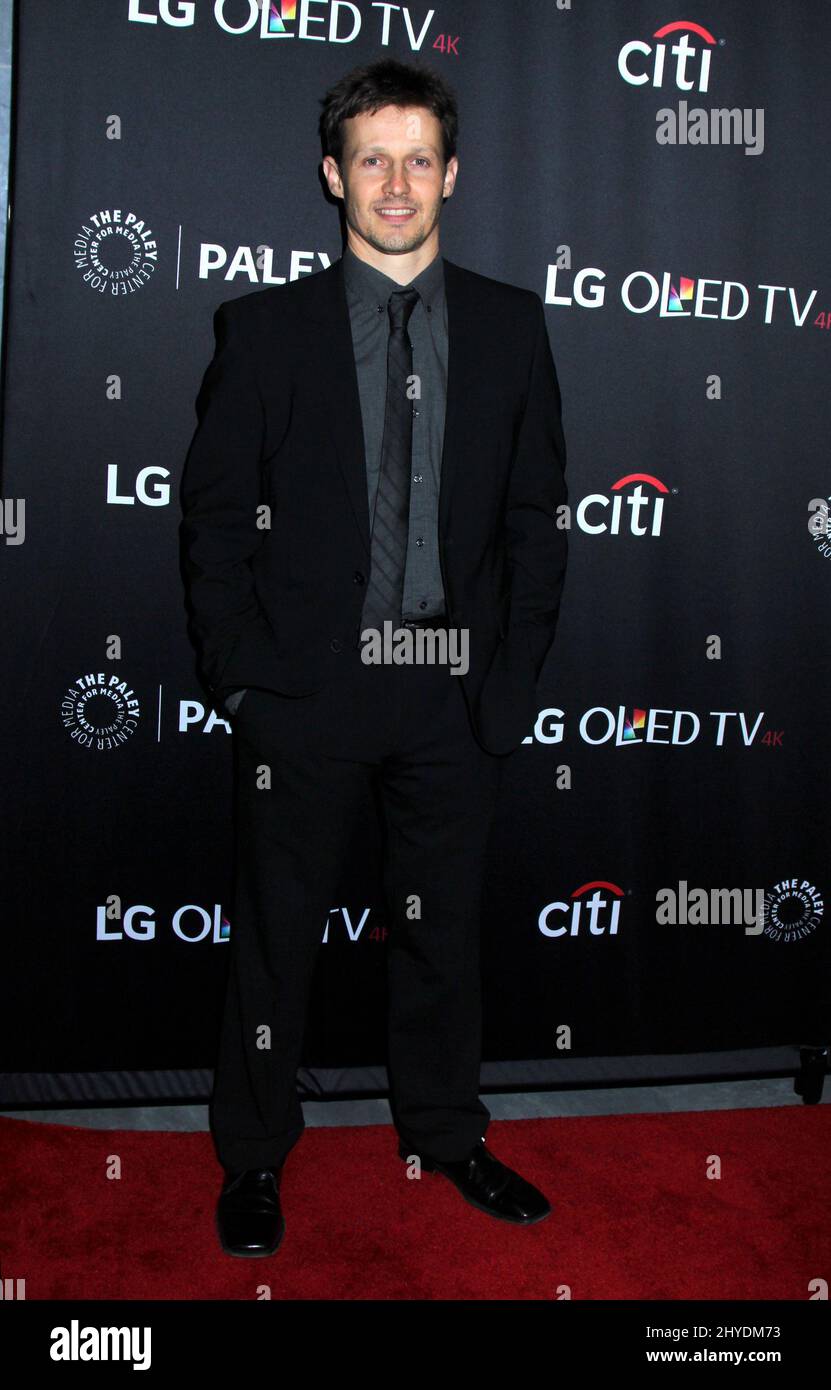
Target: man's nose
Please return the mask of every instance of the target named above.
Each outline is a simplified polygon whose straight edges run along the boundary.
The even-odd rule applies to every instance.
[[[409,187],[406,167],[402,164],[400,167],[393,166],[384,185],[386,190],[392,193],[402,191],[406,191]]]

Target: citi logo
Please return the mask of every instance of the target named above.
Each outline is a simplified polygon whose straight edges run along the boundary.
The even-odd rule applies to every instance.
[[[539,931],[546,937],[578,936],[582,933],[596,936],[617,934],[620,911],[620,901],[624,894],[619,886],[607,881],[597,880],[586,883],[573,891],[568,902],[551,902],[541,910],[538,921]]]
[[[715,37],[701,25],[681,19],[662,26],[653,34],[654,46],[642,40],[632,40],[622,47],[618,56],[618,70],[624,81],[633,86],[640,86],[650,83],[655,88],[662,88],[665,78],[679,90],[708,92],[712,48],[716,43]],[[697,48],[690,41],[691,35],[708,46]],[[674,34],[678,35],[677,41],[669,45],[664,41]]]
[[[611,485],[610,495],[596,493],[587,495],[577,505],[575,516],[578,527],[584,532],[591,535],[605,534],[619,535],[622,531],[635,536],[660,536],[663,515],[664,497],[669,491],[666,485],[655,476],[644,473],[629,473]]]

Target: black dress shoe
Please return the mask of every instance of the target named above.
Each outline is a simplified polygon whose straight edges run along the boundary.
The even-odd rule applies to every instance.
[[[280,1168],[251,1169],[240,1172],[226,1171],[225,1180],[217,1205],[216,1220],[218,1233],[223,1250],[230,1255],[253,1257],[273,1255],[278,1248],[285,1229],[280,1203]]]
[[[483,1136],[466,1159],[446,1163],[419,1154],[422,1170],[429,1172],[436,1171],[449,1178],[471,1205],[497,1218],[519,1224],[531,1224],[545,1219],[553,1210],[543,1194],[518,1174],[499,1161],[486,1147]],[[409,1148],[401,1141],[398,1150],[399,1156],[406,1161],[417,1149]]]

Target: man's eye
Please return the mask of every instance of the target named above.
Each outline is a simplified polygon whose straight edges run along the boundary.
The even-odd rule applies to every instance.
[[[428,157],[415,157],[414,162],[424,165],[429,166],[430,162]],[[371,164],[380,157],[375,156],[364,157],[363,163],[365,164],[370,163]]]

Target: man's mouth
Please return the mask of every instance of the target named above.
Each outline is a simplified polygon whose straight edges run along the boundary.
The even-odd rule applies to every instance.
[[[402,206],[400,207],[385,207],[376,209],[377,213],[387,220],[392,222],[405,220],[410,216],[414,215],[415,209],[409,206]]]

